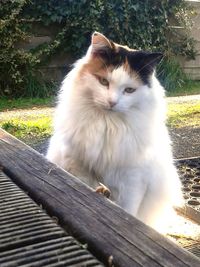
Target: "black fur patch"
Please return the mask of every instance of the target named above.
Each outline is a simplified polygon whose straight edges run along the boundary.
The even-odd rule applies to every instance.
[[[131,51],[126,49],[122,47],[121,46],[117,52],[115,49],[110,49],[102,50],[98,51],[98,56],[101,56],[105,62],[106,65],[109,66],[111,65],[117,68],[123,65],[126,61],[127,60],[129,65],[131,69],[138,73],[140,77],[144,84],[146,84],[150,86],[150,78],[153,71],[158,63],[159,63],[163,56],[162,53],[154,53],[142,51]]]

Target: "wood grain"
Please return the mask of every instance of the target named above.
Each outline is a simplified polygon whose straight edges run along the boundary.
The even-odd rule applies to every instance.
[[[79,240],[87,244],[89,250],[101,261],[107,266],[124,267],[137,267],[141,266],[156,267],[160,266],[167,267],[200,267],[200,261],[197,257],[177,246],[158,233],[127,213],[104,197],[96,193],[76,178],[46,160],[43,156],[2,130],[0,130],[0,164],[4,170],[13,180],[17,184],[52,216],[56,216],[64,229],[73,235]]]

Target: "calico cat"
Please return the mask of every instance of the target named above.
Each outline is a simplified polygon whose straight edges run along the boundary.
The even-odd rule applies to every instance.
[[[165,115],[166,109],[164,95],[164,91],[155,76],[155,67],[162,57],[162,53],[156,53],[134,50],[113,42],[100,33],[96,32],[92,35],[91,44],[85,56],[76,62],[73,69],[64,80],[59,95],[59,99],[55,114],[54,133],[50,141],[47,158],[79,178],[95,189],[100,181],[110,189],[113,201],[130,213],[147,224],[155,228],[166,219],[165,215],[175,206],[180,205],[182,200],[181,184],[175,167],[174,167],[168,131],[165,125]]]

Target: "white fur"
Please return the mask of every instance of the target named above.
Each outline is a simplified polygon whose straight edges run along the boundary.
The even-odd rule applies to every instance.
[[[152,77],[151,88],[141,83],[131,76],[121,67],[108,74],[107,78],[110,83],[109,90],[104,86],[91,74],[79,75],[82,66],[88,61],[89,54],[77,62],[74,69],[70,72],[63,82],[55,115],[55,129],[48,148],[47,158],[80,178],[94,188],[101,182],[108,186],[115,202],[127,211],[151,226],[156,227],[161,223],[164,216],[174,205],[179,205],[182,200],[181,185],[173,162],[168,132],[165,123],[165,109],[164,91],[154,75]],[[126,87],[138,88],[134,93],[128,94],[123,92]],[[109,100],[117,101],[116,105],[111,110],[108,103]]]

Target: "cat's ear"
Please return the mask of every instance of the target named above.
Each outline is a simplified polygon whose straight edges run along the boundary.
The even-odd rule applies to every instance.
[[[149,84],[149,79],[154,72],[156,65],[160,62],[163,57],[163,54],[161,53],[155,52],[137,51],[133,51],[129,60],[131,68],[139,74],[142,80],[145,84]]]
[[[155,69],[156,65],[162,60],[163,56],[163,54],[159,52],[154,52],[150,53],[146,53],[143,59],[144,61],[144,65],[148,67],[150,68],[148,69],[153,69],[151,70]]]
[[[110,51],[114,46],[113,42],[108,39],[102,34],[98,32],[94,32],[92,35],[91,42],[91,50],[92,54],[101,54]]]

